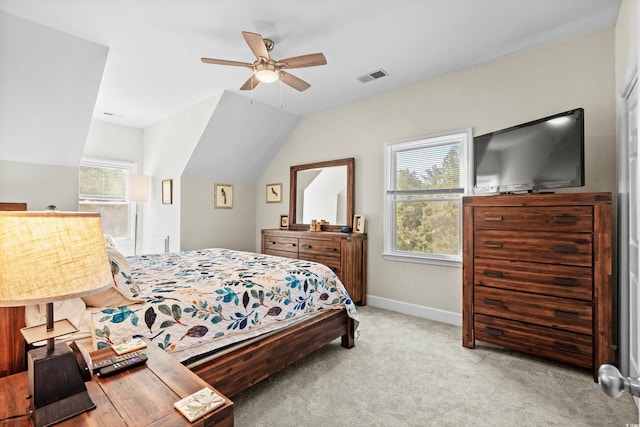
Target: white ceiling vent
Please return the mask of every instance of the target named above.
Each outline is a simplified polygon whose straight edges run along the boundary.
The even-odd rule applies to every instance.
[[[387,72],[381,69],[376,71],[375,71],[359,77],[357,79],[363,83],[364,83],[384,77],[389,75],[388,74]]]

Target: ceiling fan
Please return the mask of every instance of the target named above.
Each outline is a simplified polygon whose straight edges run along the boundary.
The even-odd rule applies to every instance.
[[[249,79],[241,86],[240,90],[252,90],[261,82],[268,83],[280,80],[286,84],[299,91],[303,91],[309,88],[310,84],[284,70],[288,69],[310,67],[324,65],[328,62],[322,52],[304,55],[278,60],[271,58],[269,52],[273,49],[274,43],[271,39],[265,39],[259,34],[243,31],[242,34],[249,47],[256,57],[256,59],[253,63],[207,58],[201,58],[202,62],[211,64],[237,66],[246,67],[252,69],[253,73]]]

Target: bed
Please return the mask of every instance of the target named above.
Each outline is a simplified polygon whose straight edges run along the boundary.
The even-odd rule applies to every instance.
[[[308,261],[216,248],[182,252],[125,257],[110,246],[108,251],[114,277],[115,286],[109,295],[102,294],[83,298],[90,311],[93,348],[98,349],[120,343],[134,337],[142,337],[166,351],[227,396],[232,396],[269,376],[339,337],[343,347],[353,348],[358,319],[354,303],[338,278],[327,266]]]

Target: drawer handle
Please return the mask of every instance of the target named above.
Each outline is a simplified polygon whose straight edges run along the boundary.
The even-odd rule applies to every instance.
[[[274,241],[267,241],[266,243],[271,245],[275,245],[277,243]]]
[[[306,249],[311,249],[311,245],[301,245],[301,248]]]
[[[564,344],[562,343],[558,342],[554,343],[553,347],[558,350],[572,353],[576,354],[580,354],[581,353],[578,347],[573,345]]]
[[[503,217],[501,216],[494,216],[490,217],[485,217],[484,220],[487,221],[502,221],[503,219]]]
[[[289,243],[284,246],[294,247],[297,245],[294,243]]]
[[[483,332],[493,336],[499,337],[503,336],[503,331],[501,330],[488,327],[484,327],[483,330]]]
[[[503,243],[501,242],[484,242],[484,247],[487,248],[501,248],[503,247]]]
[[[328,247],[324,249],[326,250],[324,251],[331,252],[336,252],[337,250],[336,248]]]
[[[566,253],[576,253],[578,252],[578,248],[573,246],[554,246],[553,249],[555,252]]]
[[[483,302],[488,305],[491,305],[499,307],[503,307],[504,305],[502,301],[498,300],[491,299],[487,298],[483,298]]]
[[[503,272],[499,271],[488,270],[484,270],[483,274],[488,277],[501,278],[504,276]]]
[[[561,286],[577,287],[581,285],[580,284],[579,281],[575,279],[565,278],[555,277],[553,280],[553,284]]]
[[[579,219],[577,216],[554,216],[553,221],[556,223],[577,223]]]
[[[570,319],[576,320],[574,319],[579,319],[579,314],[574,312],[568,312],[560,310],[554,310],[554,314],[556,317]]]

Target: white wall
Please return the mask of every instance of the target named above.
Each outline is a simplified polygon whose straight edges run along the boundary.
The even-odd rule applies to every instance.
[[[173,252],[181,250],[181,212],[189,212],[197,208],[189,205],[187,201],[183,204],[181,190],[182,192],[181,176],[222,94],[220,94],[187,108],[144,130],[143,144],[145,156],[144,163],[144,173],[152,177],[151,182],[151,194],[149,203],[143,215],[144,219],[141,253],[153,253],[164,252],[165,238],[169,237],[169,250]],[[168,179],[173,179],[173,204],[162,204],[161,193],[161,181]]]
[[[284,201],[288,200],[289,167],[293,165],[349,157],[356,158],[356,212],[367,217],[368,245],[368,295],[456,313],[461,313],[461,269],[387,261],[382,258],[383,162],[383,143],[471,127],[476,135],[500,129],[577,107],[585,107],[586,156],[586,186],[579,191],[616,191],[614,72],[614,29],[608,29],[583,37],[496,61],[317,114],[304,119],[258,182],[257,229],[277,227],[278,214],[288,211],[288,204],[277,206],[265,204],[260,191],[269,182],[284,182]]]
[[[144,131],[141,129],[119,125],[102,121],[93,120],[90,126],[87,138],[82,155],[85,157],[91,157],[138,162],[141,172],[143,164],[143,137]]]

